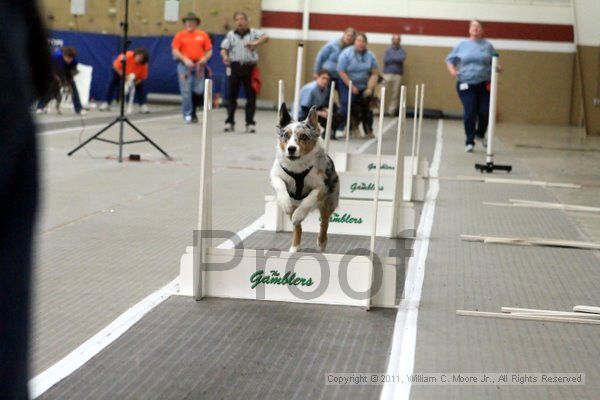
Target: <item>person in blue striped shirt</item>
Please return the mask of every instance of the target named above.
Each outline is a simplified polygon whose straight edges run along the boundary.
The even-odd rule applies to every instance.
[[[456,88],[464,109],[463,119],[466,137],[465,152],[472,152],[477,138],[486,147],[485,133],[487,129],[489,113],[491,68],[492,57],[497,54],[492,44],[483,38],[483,24],[477,20],[471,20],[469,28],[469,38],[460,42],[448,55],[445,59],[449,73],[457,79]]]

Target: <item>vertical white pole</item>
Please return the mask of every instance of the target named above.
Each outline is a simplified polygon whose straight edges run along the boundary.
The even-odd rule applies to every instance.
[[[343,170],[347,170],[348,163],[349,149],[350,124],[351,109],[352,91],[352,81],[349,81],[348,92],[348,97],[347,102],[348,100],[346,123],[346,145],[345,149],[346,157],[346,168]]]
[[[486,163],[493,163],[493,139],[495,131],[496,114],[497,102],[497,96],[498,74],[497,69],[498,57],[494,56],[492,59],[491,84],[489,113],[488,132],[487,146]]]
[[[404,134],[406,94],[406,86],[402,85],[401,90],[399,104],[398,124],[395,154],[396,154],[394,176],[394,189],[392,201],[392,220],[390,236],[392,238],[397,236],[397,211],[400,200],[402,202],[404,178]]]
[[[296,120],[298,119],[299,111],[299,95],[302,77],[303,55],[303,43],[300,43],[298,47],[297,54],[296,74],[295,79],[294,99],[293,110],[293,119]]]
[[[418,108],[419,100],[419,85],[416,85],[416,89],[414,106],[413,127],[412,143],[411,160],[415,160],[414,159],[416,152],[416,142],[417,128],[418,112],[419,106]],[[414,161],[412,161],[411,176],[413,176],[417,173],[414,167]]]
[[[211,154],[212,150],[211,141],[211,122],[210,111],[212,108],[212,79],[205,79],[204,101],[202,131],[202,146],[201,150],[199,204],[198,218],[197,231],[198,229],[196,262],[193,269],[193,278],[194,282],[193,291],[193,295],[196,300],[200,300],[204,296],[205,278],[205,272],[203,266],[206,253],[206,247],[210,247],[210,243],[202,238],[200,234],[201,230],[207,230],[211,229],[211,220],[212,212],[211,208],[212,198],[212,165]]]
[[[383,132],[384,112],[380,112],[379,117],[377,147],[376,170],[376,177],[374,197],[373,204],[371,234],[370,248],[371,256],[371,268],[369,278],[369,291],[373,282],[373,275],[374,271],[373,264],[375,252],[375,244],[377,228],[379,193],[380,181],[382,140]],[[380,106],[380,110],[384,110],[385,102],[385,87],[382,87],[381,91]],[[370,309],[370,304],[371,300],[369,295],[367,309]]]
[[[284,99],[284,82],[283,80],[279,80],[278,85],[278,95],[277,112],[278,110],[278,113],[281,108],[282,103],[283,105]]]
[[[425,84],[421,84],[420,91],[419,114],[419,118],[417,135],[416,150],[415,156],[413,160],[414,165],[412,170],[417,172],[414,173],[418,174],[419,160],[420,146],[420,142],[422,127],[424,107],[424,98]]]
[[[304,47],[306,43],[308,38],[309,18],[309,0],[304,0],[303,12],[302,29],[302,39],[298,46],[297,57],[295,84],[294,95],[293,116],[294,120],[298,120],[299,108],[299,93],[300,91],[303,73],[304,60],[303,59]]]
[[[333,101],[335,89],[335,82],[331,82],[331,84],[329,96],[328,109],[326,126],[325,133],[325,153],[329,155],[329,144],[331,132],[332,119],[333,115]]]

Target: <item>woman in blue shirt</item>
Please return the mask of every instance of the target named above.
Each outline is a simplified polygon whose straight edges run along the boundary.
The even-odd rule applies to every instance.
[[[494,47],[488,41],[483,38],[483,27],[481,22],[477,20],[471,20],[469,30],[470,39],[461,41],[449,54],[446,58],[447,67],[450,74],[457,79],[457,91],[464,108],[463,118],[466,136],[466,152],[472,152],[476,139],[481,140],[482,144],[486,147],[485,134],[488,123],[490,92],[491,68],[492,57],[496,54]]]
[[[348,98],[349,82],[352,81],[352,105],[353,109],[366,110],[366,115],[363,119],[363,125],[367,137],[373,137],[372,118],[373,120],[372,112],[368,107],[368,103],[372,97],[379,78],[379,66],[373,53],[367,49],[367,36],[363,33],[359,33],[356,38],[353,46],[347,48],[340,53],[338,60],[337,68],[340,79],[340,114],[344,116],[340,129],[344,129],[348,107]]]

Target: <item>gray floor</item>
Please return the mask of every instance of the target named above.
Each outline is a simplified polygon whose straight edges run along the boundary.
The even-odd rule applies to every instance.
[[[325,386],[325,374],[333,372],[380,371],[385,365],[389,340],[394,325],[395,311],[381,309],[368,312],[354,307],[338,307],[255,301],[212,299],[196,302],[188,298],[174,297],[159,306],[103,352],[62,382],[42,395],[40,399],[246,399],[377,399],[379,394],[379,386]]]
[[[596,326],[462,317],[454,313],[458,309],[499,312],[502,306],[563,310],[569,311],[576,304],[600,305],[600,294],[597,283],[600,279],[600,252],[572,249],[495,245],[460,241],[460,234],[508,236],[530,236],[577,240],[586,240],[563,211],[485,206],[482,202],[507,202],[509,198],[543,201],[557,201],[548,190],[540,187],[441,180],[425,273],[419,317],[414,372],[586,372],[586,386],[412,386],[412,399],[446,398],[451,399],[533,399],[596,398],[600,392],[600,339]],[[482,159],[484,153],[464,154],[461,124],[446,121],[440,174],[450,176],[479,174],[471,166]],[[496,163],[512,164],[514,169],[509,178],[539,178],[530,166],[516,157],[509,147],[497,142]],[[562,189],[586,197],[585,191]],[[500,172],[493,176],[506,176]],[[541,177],[552,177],[547,173]]]

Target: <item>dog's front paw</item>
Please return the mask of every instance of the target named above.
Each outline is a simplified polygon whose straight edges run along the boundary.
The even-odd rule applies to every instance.
[[[290,197],[286,197],[288,198],[281,199],[279,202],[280,205],[285,214],[290,215],[294,212],[294,206]]]
[[[290,253],[296,253],[298,250],[298,246],[291,246],[289,250]]]
[[[304,219],[305,219],[307,215],[307,211],[305,208],[299,207],[293,213],[291,217],[291,221],[293,225],[297,225],[301,224]]]

